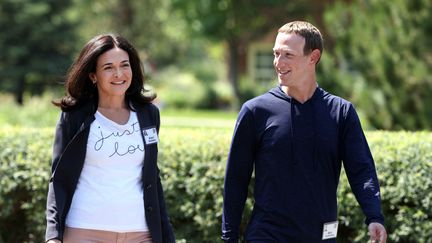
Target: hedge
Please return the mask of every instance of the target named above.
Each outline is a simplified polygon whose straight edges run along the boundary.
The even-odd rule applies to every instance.
[[[168,209],[178,242],[220,242],[220,233],[223,181],[226,159],[232,134],[230,129],[162,128],[160,136],[160,157],[159,161]],[[390,242],[432,242],[432,132],[393,132],[375,131],[366,133],[374,156],[381,186],[382,202]],[[0,130],[0,242],[43,242],[45,223],[44,212],[45,208],[47,183],[50,171],[50,160],[53,129],[40,129],[6,128]],[[364,223],[364,218],[348,184],[343,172],[339,189],[339,223],[338,242],[367,242],[367,229]],[[252,202],[249,198],[242,228],[250,214]]]

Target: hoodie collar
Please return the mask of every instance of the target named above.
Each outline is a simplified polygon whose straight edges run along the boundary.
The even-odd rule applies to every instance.
[[[296,101],[294,102],[300,103],[292,97],[288,95],[282,90],[281,86],[277,86],[269,90],[268,92],[278,98],[285,100],[289,102]],[[311,98],[305,102],[303,103],[306,103],[317,99],[323,96],[324,96],[325,91],[321,88],[318,86],[317,86]]]

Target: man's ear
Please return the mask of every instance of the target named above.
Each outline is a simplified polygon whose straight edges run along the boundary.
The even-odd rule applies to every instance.
[[[311,52],[310,57],[311,57],[310,61],[315,64],[317,64],[320,59],[321,55],[321,53],[318,49],[315,49]]]

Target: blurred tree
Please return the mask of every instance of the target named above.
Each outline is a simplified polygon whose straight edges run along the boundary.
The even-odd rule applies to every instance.
[[[79,46],[86,40],[98,34],[110,32],[118,33],[129,39],[138,50],[144,63],[144,69],[147,77],[151,80],[149,84],[159,91],[165,90],[160,86],[165,86],[169,89],[178,89],[184,79],[178,77],[191,77],[190,81],[203,83],[196,86],[204,85],[205,100],[200,103],[200,108],[213,108],[217,106],[219,101],[216,96],[212,86],[218,78],[218,73],[212,51],[214,45],[208,45],[209,41],[201,37],[189,38],[187,24],[181,15],[172,10],[170,0],[147,0],[143,1],[131,0],[96,0],[92,1],[82,0],[74,0],[73,16],[80,24],[78,30],[81,40]],[[157,92],[162,103],[172,98],[164,96],[170,92]],[[184,97],[190,97],[189,90],[187,92]],[[170,75],[157,75],[166,72]]]
[[[70,64],[70,55],[74,40],[74,24],[70,22],[65,13],[71,2],[70,0],[2,0],[0,3],[0,44],[1,48],[0,55],[0,90],[14,93],[16,101],[22,105],[25,91],[32,93],[39,93],[43,91],[46,86],[59,80],[60,76],[64,74],[67,66]]]
[[[325,13],[326,26],[335,45],[331,55],[324,55],[320,65],[322,85],[329,87],[340,95],[348,98],[356,104],[370,122],[372,126],[378,129],[407,129],[411,130],[432,128],[432,71],[432,0],[415,0],[411,1],[401,0],[388,1],[372,0],[358,0],[350,4],[338,3]]]
[[[111,32],[121,34],[131,41],[140,52],[142,59],[156,65],[162,64],[166,65],[174,63],[178,60],[179,54],[186,49],[188,43],[186,40],[184,30],[184,22],[176,16],[170,13],[170,6],[168,0],[146,0],[142,1],[132,0],[95,0],[91,1],[83,0],[74,0],[73,16],[80,23],[78,31],[80,37],[84,42],[96,35]],[[79,46],[83,45],[80,42]]]
[[[241,97],[238,83],[239,77],[239,59],[241,55],[245,55],[247,44],[251,41],[261,38],[271,31],[279,26],[287,20],[287,16],[294,18],[301,15],[304,11],[306,3],[281,0],[269,0],[265,1],[257,0],[221,0],[217,1],[211,0],[183,1],[185,0],[171,0],[173,9],[179,12],[187,21],[191,30],[198,35],[217,41],[226,41],[228,52],[228,77],[232,85],[236,97]]]

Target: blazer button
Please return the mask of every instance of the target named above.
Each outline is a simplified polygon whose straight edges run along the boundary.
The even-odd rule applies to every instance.
[[[150,205],[148,208],[147,206],[147,211],[151,212],[153,209]]]
[[[150,189],[152,186],[152,184],[148,184],[146,187],[146,189]]]

